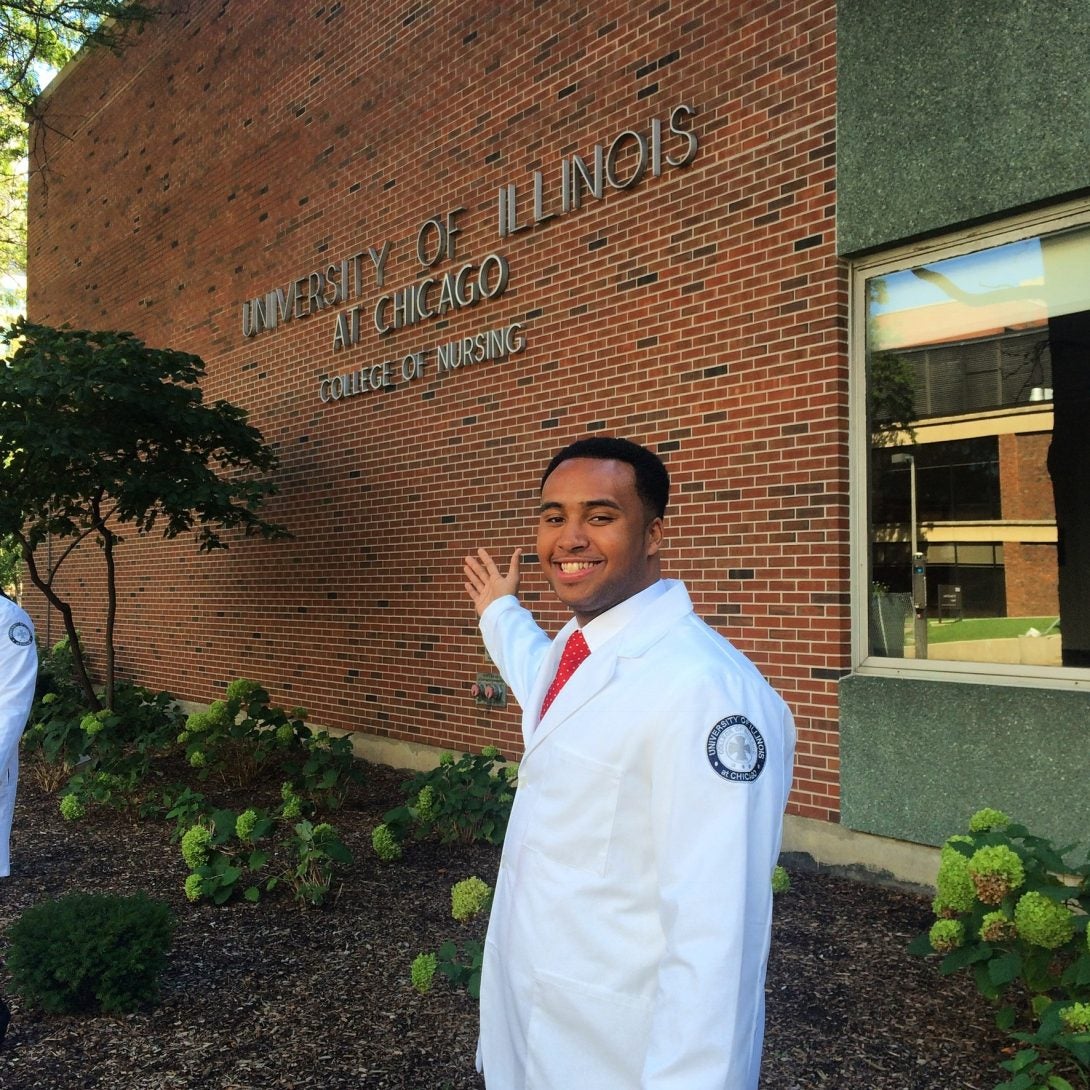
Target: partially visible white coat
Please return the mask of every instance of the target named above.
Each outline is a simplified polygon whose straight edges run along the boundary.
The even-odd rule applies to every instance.
[[[17,604],[0,595],[0,878],[10,874],[10,837],[17,786],[19,743],[33,704],[37,671],[37,654],[32,620]]]
[[[479,1060],[490,1090],[756,1090],[763,1036],[765,970],[770,940],[772,871],[778,857],[783,813],[790,787],[795,733],[789,709],[741,653],[696,617],[683,584],[669,581],[666,592],[582,663],[539,724],[538,710],[574,620],[552,642],[511,595],[491,604],[480,620],[487,648],[524,711],[525,750],[490,917],[482,980]],[[715,740],[726,728],[749,753],[750,781],[725,779]]]

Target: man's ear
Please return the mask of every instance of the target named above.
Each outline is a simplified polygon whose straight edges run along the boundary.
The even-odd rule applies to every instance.
[[[662,517],[656,517],[647,525],[646,532],[647,550],[646,554],[649,559],[657,554],[662,544],[664,533],[664,525]]]

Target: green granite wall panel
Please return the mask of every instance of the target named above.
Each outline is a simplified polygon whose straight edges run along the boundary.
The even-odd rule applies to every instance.
[[[1090,845],[1090,693],[1084,692],[852,675],[842,680],[839,687],[842,803],[841,822],[850,829],[935,846],[953,832],[962,831],[971,813],[984,806],[995,806],[1055,842],[1082,844],[1081,858]]]
[[[1090,190],[1090,2],[1083,0],[840,0],[838,7],[838,250],[849,255]]]

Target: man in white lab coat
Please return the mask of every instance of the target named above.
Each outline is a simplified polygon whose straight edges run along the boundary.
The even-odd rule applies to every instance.
[[[0,592],[0,879],[10,874],[9,841],[14,809],[18,772],[19,742],[33,703],[37,671],[37,657],[33,626],[30,618],[19,606]],[[0,996],[0,1043],[4,1037],[10,1017],[7,1006]]]
[[[0,879],[10,874],[10,833],[14,809],[18,772],[19,743],[33,703],[37,671],[37,655],[32,620],[16,603],[0,593]]]
[[[520,549],[502,571],[483,548],[465,559],[466,589],[479,611],[486,647],[523,709],[524,750],[514,807],[506,836],[485,948],[478,1061],[490,1090],[755,1090],[758,1082],[763,1033],[765,967],[770,940],[771,884],[791,777],[795,729],[787,707],[744,656],[695,616],[684,585],[660,577],[660,551],[669,479],[657,455],[625,440],[596,436],[568,446],[552,460],[542,479],[537,539],[538,560],[554,591],[575,615],[552,641],[517,600]],[[590,649],[582,663],[561,655],[577,629]],[[564,684],[541,712],[559,665]]]

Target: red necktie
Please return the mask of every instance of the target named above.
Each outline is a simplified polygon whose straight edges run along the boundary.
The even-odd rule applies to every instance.
[[[569,637],[562,653],[556,674],[545,696],[541,710],[541,717],[543,717],[558,693],[577,668],[591,652],[580,629],[576,628]]]

